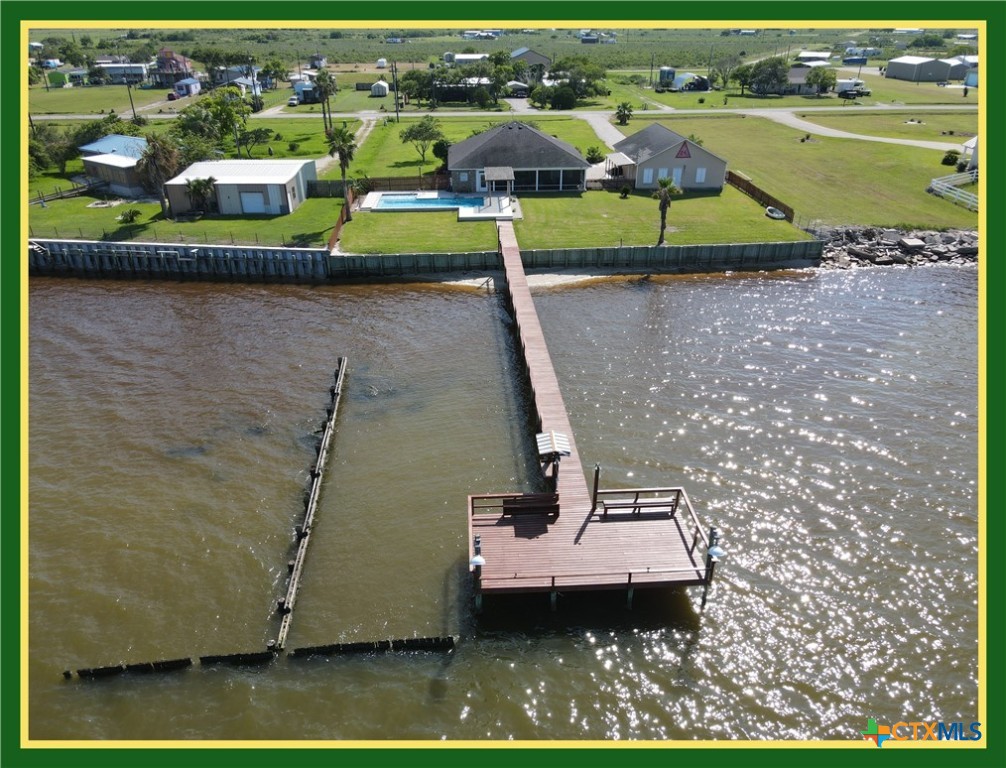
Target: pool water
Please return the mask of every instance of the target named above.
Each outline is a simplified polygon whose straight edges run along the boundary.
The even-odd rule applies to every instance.
[[[413,192],[412,194],[383,194],[375,207],[375,210],[408,210],[449,209],[479,205],[484,202],[484,198],[477,196],[453,196],[421,197]]]

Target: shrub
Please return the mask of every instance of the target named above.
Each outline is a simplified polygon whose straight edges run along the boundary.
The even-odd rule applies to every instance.
[[[589,147],[585,155],[585,158],[589,163],[594,164],[601,162],[606,158],[604,154],[597,146]]]
[[[951,166],[956,166],[960,158],[960,153],[955,150],[948,150],[942,159],[941,164]]]
[[[279,142],[277,141],[282,141],[283,137],[278,131],[274,133],[274,135],[273,140]]]
[[[620,190],[620,195],[621,199],[627,199],[627,198],[631,192],[631,187],[628,185],[623,185]]]
[[[959,160],[956,165],[956,171],[961,174],[967,170],[967,162],[963,160]]]
[[[290,142],[288,145],[288,150],[291,152],[295,152],[299,149],[300,145],[298,142]]]
[[[561,86],[552,94],[551,103],[552,110],[572,110],[576,105],[576,94],[572,88],[568,86]]]
[[[698,100],[699,105],[700,104],[704,104],[705,103],[705,99],[704,97],[700,97]]]
[[[118,217],[120,222],[126,224],[134,223],[142,214],[141,210],[134,208],[123,211]]]

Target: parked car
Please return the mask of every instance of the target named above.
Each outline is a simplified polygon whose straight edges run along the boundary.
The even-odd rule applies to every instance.
[[[867,88],[858,88],[856,89],[846,89],[838,92],[839,98],[846,99],[855,99],[871,95],[871,90]]]
[[[299,101],[298,96],[294,95],[288,98],[287,106],[291,106],[291,107],[299,105]]]
[[[171,91],[167,96],[167,100],[171,101],[176,100],[180,97],[178,95],[175,91]]]

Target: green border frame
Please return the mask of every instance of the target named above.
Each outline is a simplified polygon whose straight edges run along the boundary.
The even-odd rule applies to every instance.
[[[738,764],[844,766],[852,763],[904,766],[1006,766],[1003,708],[1003,613],[994,608],[1003,604],[1004,558],[987,558],[984,652],[985,712],[982,741],[970,748],[859,750],[854,753],[843,747],[716,746],[676,751],[637,743],[613,746],[630,753],[614,755],[609,749],[526,746],[514,750],[494,743],[476,748],[377,747],[372,749],[214,748],[21,749],[20,561],[22,437],[21,408],[26,339],[22,337],[22,248],[20,228],[21,128],[20,22],[99,19],[217,21],[221,20],[356,21],[474,22],[597,21],[705,21],[734,20],[742,26],[759,26],[777,21],[872,21],[876,26],[902,19],[913,23],[968,20],[987,22],[986,59],[980,67],[996,76],[1005,71],[1003,49],[1006,38],[1006,4],[1001,0],[879,0],[875,2],[811,3],[804,0],[673,2],[666,0],[552,0],[548,4],[523,0],[477,6],[470,0],[387,1],[377,5],[302,0],[294,5],[259,0],[153,3],[100,0],[89,2],[3,0],[0,5],[0,61],[9,76],[2,94],[1,235],[6,257],[0,265],[0,362],[4,373],[0,410],[2,465],[0,496],[0,624],[3,640],[0,652],[0,766],[196,766],[207,765],[274,766],[279,760],[299,765],[452,765],[509,766],[513,763],[590,766],[628,760],[637,765],[677,763],[683,765],[726,766]],[[1004,242],[1003,219],[988,213],[982,235],[979,329],[979,473],[980,507],[984,515],[986,552],[995,553],[994,542],[1006,541],[1002,516],[993,513],[988,494],[989,434],[995,414],[987,389],[988,332],[995,316],[988,300],[989,290],[999,284],[995,255]],[[987,141],[981,147],[986,185],[984,204],[987,212],[1006,209],[1003,191],[1006,167],[1002,142]],[[986,100],[988,126],[1003,126],[1003,103]]]

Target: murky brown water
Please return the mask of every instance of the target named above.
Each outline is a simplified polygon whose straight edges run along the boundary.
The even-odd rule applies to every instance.
[[[698,592],[641,594],[628,614],[622,596],[587,602],[565,595],[555,616],[540,604],[520,604],[474,622],[465,574],[465,498],[468,493],[518,489],[529,483],[522,391],[514,383],[512,344],[499,298],[481,292],[433,286],[310,287],[34,280],[30,287],[30,734],[33,739],[858,739],[867,718],[973,720],[977,709],[977,273],[968,269],[937,268],[603,283],[534,294],[585,463],[601,462],[608,481],[646,485],[683,481],[703,518],[720,526],[729,552],[702,618],[694,611]],[[262,669],[200,668],[163,676],[63,681],[64,668],[262,649],[277,630],[273,601],[281,592],[335,359],[349,357],[347,385],[289,647],[453,632],[462,638],[455,654],[341,658],[301,662],[285,657]]]

